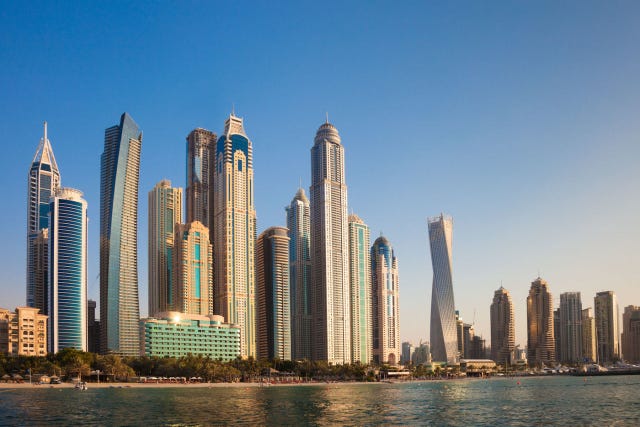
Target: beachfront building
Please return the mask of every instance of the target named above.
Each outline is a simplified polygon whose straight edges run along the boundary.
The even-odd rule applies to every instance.
[[[49,295],[48,326],[49,352],[56,353],[65,348],[72,348],[83,351],[88,351],[87,310],[87,234],[88,229],[87,204],[81,191],[69,188],[58,188],[50,200],[49,219]]]
[[[370,251],[370,236],[369,227],[355,213],[348,216],[349,238],[349,266],[350,288],[351,322],[351,350],[352,362],[370,363],[373,357],[372,340],[372,315],[375,316],[372,310],[371,266]]]
[[[270,359],[291,360],[291,334],[289,264],[289,240],[287,227],[270,227],[260,234],[256,243],[256,285],[257,301],[256,305],[257,319],[257,355],[259,359]]]
[[[48,239],[47,235],[49,207],[50,198],[60,186],[60,174],[50,142],[47,136],[47,123],[44,121],[44,134],[38,146],[30,167],[28,176],[27,219],[26,302],[27,306],[38,308],[42,314],[46,314],[48,310],[48,255],[47,251]]]
[[[310,198],[311,220],[311,254],[313,277],[312,337],[313,335],[312,354],[313,359],[326,361],[336,364],[351,363],[351,314],[350,303],[347,198],[344,149],[337,129],[327,121],[319,127],[314,139],[314,144],[311,150],[311,177]]]
[[[43,357],[47,355],[47,316],[39,313],[39,309],[30,307],[17,307],[14,312],[0,308],[0,354],[12,356],[39,356]]]
[[[553,300],[546,281],[539,277],[532,282],[527,300],[527,349],[528,353],[527,357],[529,364],[539,366],[543,365],[548,366],[553,366],[556,360],[555,355],[554,318],[552,302]]]
[[[599,364],[611,364],[620,358],[620,344],[619,315],[617,297],[613,291],[604,291],[597,293],[594,299],[594,305],[596,329],[596,337],[598,361]]]
[[[138,190],[142,132],[128,113],[123,113],[118,124],[105,129],[104,151],[101,157],[100,253],[100,307],[101,353],[114,353],[126,356],[136,356],[139,352],[139,316],[137,247],[138,203]]]
[[[141,356],[154,357],[181,357],[189,355],[200,355],[225,361],[233,360],[240,355],[240,329],[238,325],[224,323],[224,317],[216,315],[195,315],[176,312],[162,312],[151,318],[141,319],[139,328],[141,348],[139,352]]]
[[[254,177],[252,144],[245,132],[242,119],[231,114],[225,123],[224,133],[217,141],[215,161],[211,166],[216,170],[212,181],[214,198],[212,207],[213,223],[209,232],[213,234],[214,278],[214,295],[215,313],[220,314],[231,323],[237,324],[241,329],[241,356],[256,356],[256,332],[254,247],[256,239],[256,214],[254,202]]]
[[[440,216],[429,218],[428,223],[429,238],[433,273],[431,304],[430,338],[432,359],[436,362],[445,362],[451,364],[457,363],[458,357],[458,342],[457,338],[452,273],[452,250],[453,218],[441,214]]]
[[[378,364],[387,364],[394,365],[398,363],[400,358],[399,309],[399,283],[397,258],[389,241],[383,235],[376,239],[371,249],[372,295],[372,339],[373,361]]]
[[[494,292],[494,297],[490,309],[491,333],[491,358],[497,363],[501,365],[511,362],[512,355],[515,348],[515,331],[514,312],[512,300],[510,294],[502,285],[499,289]]]
[[[311,359],[311,342],[312,338],[311,331],[311,311],[312,307],[311,290],[310,228],[310,203],[303,189],[299,188],[290,204],[286,209],[287,225],[290,240],[289,247],[290,292],[291,310],[291,347],[293,360]]]
[[[182,189],[171,187],[170,180],[161,180],[148,194],[148,312],[152,317],[156,313],[173,309],[175,286],[173,275],[174,242],[175,226],[183,222],[182,207]]]
[[[625,307],[623,315],[623,328],[621,341],[622,343],[622,353],[623,357],[626,362],[635,364],[640,363],[640,307],[631,305],[626,307]]]

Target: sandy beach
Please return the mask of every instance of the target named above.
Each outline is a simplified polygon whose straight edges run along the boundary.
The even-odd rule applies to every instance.
[[[323,382],[291,383],[273,383],[269,385],[255,382],[249,383],[237,382],[239,383],[189,383],[185,384],[169,383],[87,383],[88,389],[97,388],[194,388],[253,388],[268,387],[317,386],[332,387],[348,385],[387,384],[383,382],[333,382],[329,383]],[[27,383],[0,383],[0,389],[40,389],[63,388],[74,388],[75,384],[67,383],[53,385],[49,384],[31,384]]]

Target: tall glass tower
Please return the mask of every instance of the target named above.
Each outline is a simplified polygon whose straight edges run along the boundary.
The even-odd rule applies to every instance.
[[[171,187],[170,180],[161,180],[148,194],[148,282],[149,290],[148,301],[149,305],[148,312],[149,316],[153,316],[157,313],[175,309],[173,297],[174,290],[173,275],[174,242],[175,226],[183,222],[182,207],[182,189]]]
[[[311,309],[312,305],[311,296],[311,270],[310,247],[310,203],[301,187],[286,210],[287,218],[287,225],[290,240],[289,247],[290,290],[291,310],[291,336],[292,356],[293,360],[311,359]]]
[[[105,130],[104,152],[101,157],[100,255],[100,302],[101,352],[106,353],[111,352],[128,356],[137,356],[139,352],[139,316],[137,246],[139,172],[142,137],[141,131],[128,113],[123,113],[119,124]]]
[[[214,301],[216,314],[222,315],[227,322],[239,325],[241,330],[241,356],[256,356],[254,249],[256,238],[256,214],[254,203],[252,144],[244,131],[242,119],[232,114],[226,121],[224,134],[218,139],[216,150],[214,189],[214,224],[210,232],[213,232],[214,274]]]
[[[381,235],[374,243],[371,249],[372,290],[373,332],[373,354],[374,362],[381,364],[386,363],[393,365],[398,364],[401,353],[401,347],[399,331],[399,287],[397,260],[390,242]]]
[[[62,188],[57,190],[50,203],[49,238],[50,293],[49,316],[49,351],[55,353],[65,348],[73,348],[84,351],[88,351],[87,296],[87,205],[80,191],[69,188]]]
[[[212,159],[211,153],[215,152],[216,134],[206,129],[198,128],[190,132],[186,139],[187,140],[186,201],[186,223],[197,221],[210,228],[210,181],[211,177],[210,170],[213,165],[209,164]]]
[[[44,122],[44,132],[32,161],[28,176],[27,215],[27,248],[26,281],[26,306],[39,308],[41,314],[48,314],[48,256],[46,248],[47,238],[48,219],[50,198],[60,186],[60,174],[50,142],[47,136],[47,122]]]
[[[428,226],[433,274],[431,308],[430,337],[432,359],[439,362],[456,363],[458,359],[458,350],[455,311],[452,276],[452,244],[453,222],[452,218],[443,214],[428,219]]]
[[[371,280],[370,235],[369,227],[356,214],[348,215],[349,236],[349,264],[351,320],[351,344],[352,362],[370,363],[373,357],[372,342],[372,295]]]
[[[310,194],[311,222],[311,243],[313,284],[312,333],[313,337],[312,356],[314,360],[323,360],[336,364],[351,363],[351,320],[348,247],[347,189],[344,164],[344,149],[337,129],[327,121],[318,128],[311,151],[311,165],[312,169]]]

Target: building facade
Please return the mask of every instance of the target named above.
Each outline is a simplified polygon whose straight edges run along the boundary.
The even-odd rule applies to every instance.
[[[205,129],[197,128],[190,132],[186,139],[187,143],[186,188],[186,222],[188,223],[196,221],[200,222],[208,228],[212,226],[212,221],[210,205],[212,201],[210,199],[212,194],[211,189],[212,186],[210,181],[213,175],[211,170],[215,161],[216,135],[215,133]]]
[[[390,243],[385,237],[381,236],[376,239],[371,249],[372,295],[372,325],[373,341],[372,345],[374,362],[381,364],[386,363],[393,365],[399,363],[401,353],[399,327],[399,283],[397,259]]]
[[[252,144],[245,132],[242,119],[232,114],[226,121],[224,134],[219,138],[216,146],[213,209],[214,223],[211,231],[213,235],[214,273],[214,292],[215,312],[221,315],[231,323],[239,325],[241,332],[241,355],[246,356],[256,356],[255,268],[254,263],[256,232],[256,216],[254,197]]]
[[[640,363],[640,307],[631,305],[626,307],[625,308],[623,314],[623,328],[621,342],[622,340],[622,356],[626,362],[635,364]]]
[[[96,301],[89,299],[87,302],[87,312],[88,324],[87,328],[88,338],[88,351],[96,354],[100,352],[100,325],[99,320],[96,319],[96,310],[97,306]]]
[[[87,282],[87,233],[88,229],[87,204],[80,191],[69,188],[59,188],[51,198],[49,214],[49,282],[50,286],[49,297],[48,323],[49,351],[55,353],[65,348],[72,348],[83,351],[88,351]]]
[[[286,208],[287,222],[287,227],[289,231],[289,261],[291,316],[291,338],[292,358],[295,360],[312,359],[311,348],[311,323],[312,319],[311,280],[310,235],[310,203],[301,187],[294,197],[290,205]]]
[[[548,283],[539,277],[532,282],[527,301],[527,357],[529,365],[544,366],[551,366],[555,364],[555,343],[553,309],[553,302]]]
[[[405,341],[406,342],[402,342],[402,346],[401,361],[402,364],[407,364],[411,362],[411,359],[414,348],[413,344],[411,342]]]
[[[152,357],[173,357],[177,358],[192,355],[199,355],[224,361],[235,360],[240,354],[240,328],[236,325],[225,323],[223,317],[216,315],[197,315],[174,312],[158,313],[155,318],[141,319],[139,330],[141,347],[139,351],[141,356]]]
[[[344,149],[337,129],[327,121],[318,128],[311,151],[311,180],[310,197],[311,219],[311,246],[313,303],[312,312],[312,357],[316,360],[324,360],[335,364],[349,363],[351,359],[351,318],[349,277],[348,242],[347,190],[344,163]]]
[[[187,314],[200,315],[206,315],[213,314],[214,307],[213,288],[213,257],[208,228],[198,221],[186,224],[175,224],[175,230],[173,254],[173,274],[174,292],[172,298],[174,310]]]
[[[370,363],[373,357],[372,338],[372,316],[375,315],[372,310],[371,264],[370,245],[370,232],[368,226],[357,216],[352,214],[348,216],[349,238],[349,265],[351,320],[351,348],[352,362]]]
[[[456,326],[457,347],[458,351],[459,358],[464,358],[465,356],[464,328],[464,322],[460,315],[458,310],[455,310]],[[468,350],[468,345],[467,348]]]
[[[453,219],[442,214],[440,216],[429,218],[428,223],[429,236],[433,275],[431,303],[431,311],[430,334],[431,354],[434,361],[438,362],[457,363],[458,359],[458,353],[452,273],[452,253]]]
[[[502,286],[494,292],[494,297],[490,309],[491,335],[491,359],[500,365],[512,362],[513,353],[515,349],[515,327],[513,303],[509,292]]]
[[[559,361],[563,363],[574,364],[581,363],[583,360],[582,348],[583,344],[582,327],[582,305],[580,292],[567,292],[560,295],[560,332],[560,357]]]
[[[105,129],[104,151],[101,158],[100,252],[100,296],[101,352],[135,356],[139,354],[139,315],[137,246],[138,202],[139,175],[142,133],[128,113],[122,113],[119,124]]]
[[[161,180],[148,194],[148,284],[149,288],[148,299],[148,312],[151,317],[156,313],[173,310],[175,287],[173,275],[174,240],[176,224],[183,223],[182,207],[182,188],[172,188],[170,180]]]
[[[591,363],[595,363],[597,359],[597,353],[596,334],[594,313],[592,308],[587,308],[582,310],[582,349],[583,361]]]
[[[613,291],[605,291],[597,293],[594,299],[594,306],[596,329],[596,341],[598,361],[599,364],[611,364],[620,358],[620,343],[619,312],[617,298]]]
[[[37,307],[42,314],[46,314],[48,307],[48,256],[46,252],[47,236],[42,230],[48,228],[49,201],[51,197],[60,186],[60,174],[50,142],[47,136],[47,123],[44,121],[44,134],[38,146],[30,167],[28,176],[27,199],[27,248],[26,283],[26,303],[28,307]]]
[[[270,359],[291,360],[291,334],[289,260],[289,230],[284,227],[270,227],[260,234],[256,243],[256,255],[257,319],[257,354],[259,359]]]
[[[0,308],[0,354],[5,354],[11,356],[38,356],[43,357],[47,355],[47,316],[39,313],[39,309],[31,307],[17,307],[14,312]]]

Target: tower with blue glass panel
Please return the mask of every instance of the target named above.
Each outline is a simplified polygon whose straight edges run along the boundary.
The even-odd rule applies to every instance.
[[[373,359],[375,363],[387,363],[393,365],[398,364],[401,353],[401,346],[399,334],[399,286],[397,260],[390,242],[381,235],[374,243],[371,249],[372,295],[372,303]]]
[[[129,114],[125,113],[121,115],[120,123],[105,130],[104,151],[101,158],[100,252],[100,299],[101,353],[114,353],[129,356],[136,356],[140,353],[139,342],[139,316],[137,243],[139,172],[142,137],[142,132]]]
[[[80,191],[69,188],[62,188],[57,190],[50,202],[49,225],[49,308],[48,331],[49,351],[54,353],[66,348],[72,348],[84,351],[88,351],[87,308],[87,204]]]

